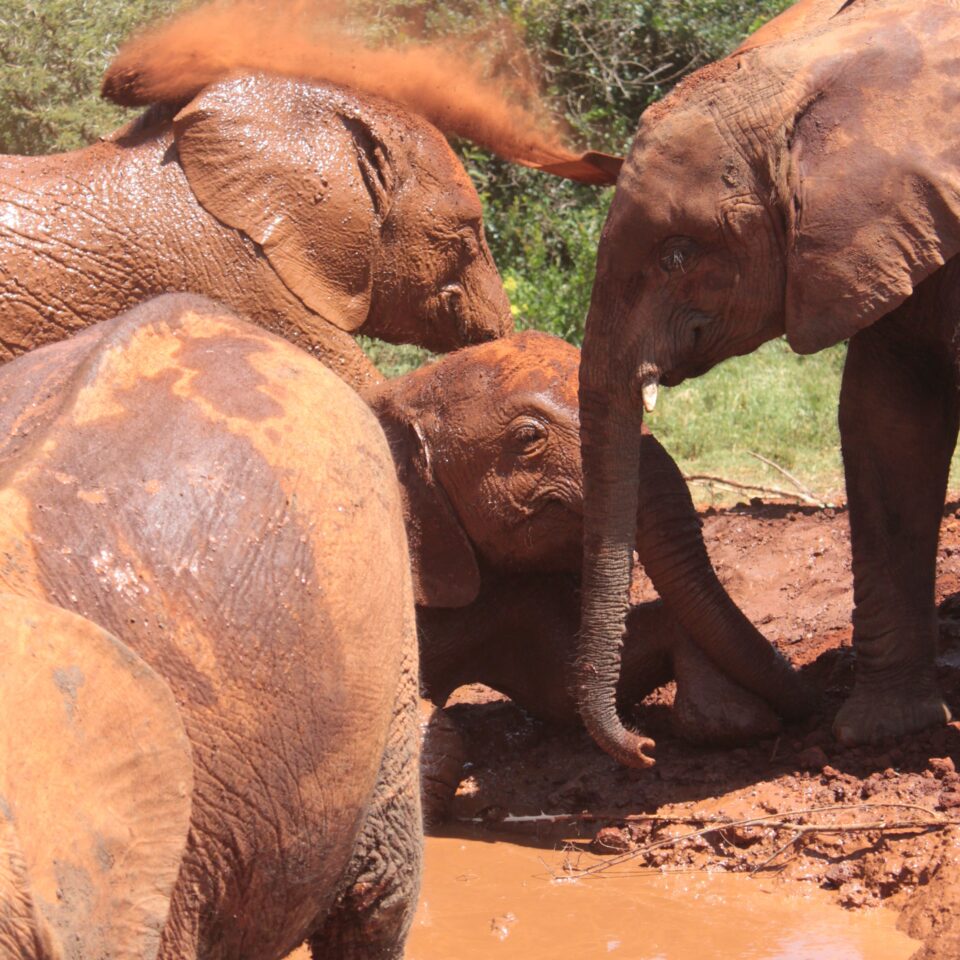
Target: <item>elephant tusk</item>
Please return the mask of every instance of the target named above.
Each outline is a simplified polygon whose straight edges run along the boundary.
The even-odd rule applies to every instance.
[[[643,385],[641,393],[644,410],[648,413],[652,412],[655,408],[658,395],[658,383],[655,381],[650,381]]]

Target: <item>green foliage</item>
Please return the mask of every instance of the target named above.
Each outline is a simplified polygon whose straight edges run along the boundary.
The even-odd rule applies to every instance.
[[[385,377],[393,377],[402,375],[418,368],[433,359],[435,355],[426,349],[411,345],[396,345],[365,336],[359,336],[358,341],[363,350]]]
[[[728,478],[790,489],[789,480],[751,456],[751,452],[770,459],[822,493],[831,494],[842,488],[838,430],[836,417],[840,380],[846,352],[845,344],[805,357],[792,352],[784,339],[769,342],[749,356],[729,359],[704,376],[661,391],[656,411],[646,417],[649,425],[687,474],[719,473]]]
[[[80,148],[124,121],[124,111],[98,99],[100,77],[107,62],[121,41],[144,21],[173,9],[179,0],[139,0],[138,4],[122,0],[4,0],[0,7],[0,153],[35,154]]]

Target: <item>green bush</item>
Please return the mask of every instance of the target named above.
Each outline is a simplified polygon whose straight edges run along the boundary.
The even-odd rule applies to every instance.
[[[0,7],[0,153],[36,154],[80,148],[123,122],[126,112],[98,98],[100,75],[121,41],[144,21],[178,7],[178,0],[95,0],[4,0]]]

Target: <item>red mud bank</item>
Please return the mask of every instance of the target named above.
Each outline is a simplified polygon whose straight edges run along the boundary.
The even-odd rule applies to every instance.
[[[451,708],[465,734],[469,764],[453,810],[464,837],[477,828],[461,821],[475,819],[521,843],[538,844],[553,838],[578,836],[596,852],[619,853],[635,870],[698,870],[753,874],[759,881],[819,886],[846,907],[885,905],[900,911],[900,929],[925,943],[916,960],[955,960],[960,949],[960,722],[915,737],[870,748],[844,748],[832,739],[829,723],[853,682],[849,619],[852,599],[846,510],[821,510],[795,506],[757,505],[703,513],[705,537],[720,577],[747,614],[821,692],[820,708],[807,722],[786,728],[780,737],[735,750],[704,750],[672,737],[667,709],[673,690],[664,687],[637,707],[638,722],[657,739],[657,766],[649,771],[626,771],[599,752],[583,732],[552,729],[529,718],[503,698],[479,686],[458,690]],[[960,718],[960,603],[950,598],[960,592],[960,502],[949,502],[945,511],[937,566],[941,624],[940,680],[953,714]],[[641,576],[634,585],[635,600],[652,594]],[[542,820],[540,813],[573,815],[560,824]],[[721,830],[710,823],[746,821]]]

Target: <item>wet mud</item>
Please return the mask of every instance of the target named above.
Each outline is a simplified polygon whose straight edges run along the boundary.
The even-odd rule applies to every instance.
[[[820,691],[820,707],[811,718],[757,744],[730,750],[689,746],[673,735],[668,714],[674,690],[665,686],[636,707],[635,721],[657,740],[657,766],[647,771],[624,770],[600,752],[583,731],[558,729],[531,719],[500,695],[478,685],[456,691],[448,708],[466,737],[468,762],[455,803],[453,828],[467,838],[484,828],[537,851],[575,835],[592,850],[620,855],[639,880],[642,874],[743,874],[786,897],[812,890],[847,910],[882,906],[900,912],[900,929],[928,942],[922,960],[946,960],[960,955],[960,722],[900,741],[867,748],[843,748],[829,730],[833,716],[851,687],[853,676],[850,622],[852,599],[847,511],[758,504],[703,512],[705,539],[721,580],[747,614]],[[941,629],[940,680],[954,716],[960,717],[960,500],[945,507],[937,566]],[[632,587],[635,601],[655,595],[641,573]],[[711,830],[710,823],[758,819],[763,821]],[[726,957],[768,956],[745,948]],[[701,934],[713,938],[712,925]]]
[[[430,837],[426,846],[424,891],[407,946],[406,960],[536,960],[622,958],[643,960],[906,960],[919,944],[896,930],[896,915],[886,911],[863,912],[853,917],[817,890],[787,896],[771,883],[742,877],[701,873],[670,875],[625,865],[592,878],[571,878],[568,869],[609,862],[609,857],[594,857],[574,847],[556,850],[453,837]]]

